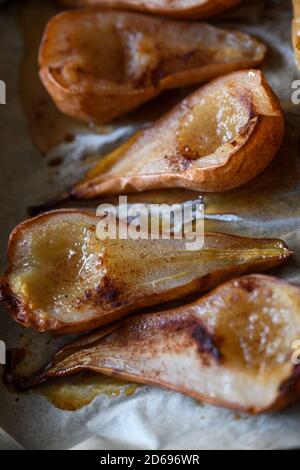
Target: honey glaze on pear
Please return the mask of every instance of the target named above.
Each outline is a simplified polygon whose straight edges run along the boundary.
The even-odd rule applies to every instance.
[[[222,296],[207,296],[201,307],[205,313],[208,327],[213,329],[218,337],[226,328],[227,332],[222,346],[222,350],[226,357],[226,361],[234,367],[239,367],[243,364],[254,373],[264,373],[281,364],[287,360],[287,351],[291,351],[291,346],[295,338],[295,326],[300,329],[300,322],[294,324],[291,320],[291,312],[295,309],[295,321],[297,317],[296,311],[300,311],[300,296],[287,296],[279,289],[274,289],[266,281],[262,289],[260,283],[265,280],[263,276],[246,276],[236,282],[228,283],[223,286]],[[297,294],[297,288],[290,287],[292,295],[293,288]],[[216,316],[215,312],[217,308],[220,314]],[[230,305],[230,309],[226,309],[226,305]]]
[[[202,97],[197,104],[191,107],[181,120],[177,132],[177,138],[180,154],[186,158],[192,158],[197,159],[215,153],[217,149],[226,143],[231,141],[233,146],[235,142],[235,138],[245,130],[246,133],[251,119],[255,118],[255,111],[251,102],[251,96],[245,96],[245,91],[242,104],[241,97],[232,90],[224,88],[214,91],[211,95]]]
[[[281,409],[296,401],[300,397],[299,367],[291,361],[292,346],[300,333],[300,287],[269,276],[251,275],[229,281],[193,303],[172,309],[137,315],[81,338],[56,353],[51,362],[32,376],[20,378],[17,382],[22,391],[49,380],[86,370],[145,384],[159,385],[211,403],[256,414]]]
[[[136,13],[95,9],[82,9],[64,12],[52,18],[46,26],[40,49],[39,60],[41,80],[57,106],[63,113],[87,121],[94,121],[99,124],[107,122],[132,110],[159,94],[163,90],[203,83],[221,75],[237,70],[259,65],[267,52],[265,46],[257,40],[241,32],[223,30],[204,23],[177,22],[166,18],[152,17]]]
[[[17,227],[11,235],[8,254],[9,268],[1,283],[2,298],[16,320],[25,326],[35,328],[40,331],[53,330],[65,333],[83,331],[108,323],[138,309],[187,296],[191,293],[205,291],[236,274],[257,270],[263,270],[279,265],[290,257],[291,253],[282,240],[270,239],[250,239],[223,234],[206,233],[203,248],[189,251],[184,238],[180,240],[118,239],[99,239],[98,219],[91,211],[63,210],[45,214],[25,222]]]

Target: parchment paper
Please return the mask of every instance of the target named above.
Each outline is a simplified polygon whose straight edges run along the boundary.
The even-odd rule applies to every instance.
[[[251,417],[201,403],[180,394],[151,387],[140,387],[133,393],[125,395],[126,386],[120,387],[120,393],[115,396],[100,394],[88,405],[76,411],[63,411],[56,408],[40,394],[18,394],[9,390],[1,382],[0,392],[0,448],[61,449],[71,448],[80,449],[213,449],[217,448],[268,449],[300,446],[300,405],[295,406],[281,413]],[[299,139],[300,107],[291,103],[292,82],[300,76],[295,66],[290,37],[291,6],[289,0],[267,1],[246,1],[245,6],[226,17],[226,25],[255,34],[269,46],[269,55],[264,67],[271,84],[280,97],[286,114],[287,124],[286,139],[280,154],[264,174],[245,187],[227,194],[213,195],[205,198],[207,219],[205,228],[252,236],[274,236],[283,238],[295,252],[293,260],[273,273],[284,278],[300,282],[300,207],[299,203],[300,187]],[[136,126],[128,120],[105,130],[105,136],[93,134],[93,129],[78,136],[74,142],[60,146],[59,150],[67,163],[72,159],[73,175],[65,170],[71,166],[63,164],[58,171],[49,170],[45,162],[58,151],[55,147],[44,160],[31,141],[20,100],[19,87],[22,43],[16,6],[0,9],[0,79],[5,80],[7,87],[7,104],[0,107],[1,158],[0,163],[1,224],[0,243],[1,271],[4,270],[7,239],[11,229],[26,216],[26,206],[42,199],[49,193],[55,191],[81,170],[73,163],[81,154],[101,149],[105,145],[113,146],[116,141],[132,132]],[[5,340],[9,349],[26,345],[29,352],[29,368],[44,363],[61,341],[26,331],[13,322],[5,310],[1,308],[0,339]]]

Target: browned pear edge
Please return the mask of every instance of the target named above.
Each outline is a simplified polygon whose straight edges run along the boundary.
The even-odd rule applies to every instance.
[[[215,89],[230,86],[235,82],[239,84],[249,74],[249,88],[242,86],[240,101],[244,99],[242,93],[245,89],[245,96],[250,91],[253,95],[260,92],[268,98],[268,108],[265,115],[259,113],[257,122],[253,125],[251,120],[243,131],[242,142],[237,148],[232,142],[232,148],[227,158],[220,163],[199,168],[200,167],[169,173],[157,174],[110,177],[108,172],[105,181],[101,181],[102,174],[92,179],[87,179],[71,188],[69,194],[75,199],[91,199],[106,194],[118,194],[168,188],[181,188],[205,192],[218,192],[227,191],[238,187],[252,180],[264,170],[271,162],[280,148],[284,134],[284,115],[279,100],[268,83],[263,73],[257,70],[244,70],[220,77],[203,86],[179,104],[168,113],[152,125],[153,129],[162,125],[185,104],[186,107],[197,98],[204,96]],[[256,112],[252,108],[254,102],[249,102],[249,112]],[[251,90],[252,83],[255,79],[258,83],[255,89]],[[122,159],[121,153],[118,159]]]
[[[158,379],[150,379],[141,377],[134,374],[106,367],[100,368],[90,368],[95,372],[119,379],[131,381],[138,383],[159,386],[172,390],[178,391],[191,396],[199,400],[215,405],[256,415],[265,412],[271,412],[278,411],[292,404],[300,398],[300,365],[291,366],[291,374],[281,384],[278,389],[278,395],[275,401],[265,408],[259,407],[246,407],[238,403],[230,403],[221,399],[204,396],[196,392],[195,393],[181,386],[176,386],[169,383],[165,383]],[[53,360],[43,368],[32,376],[26,377],[20,377],[14,376],[14,371],[9,371],[7,375],[7,380],[15,385],[18,390],[23,391],[36,386],[49,380],[75,374],[83,371],[85,367],[77,367],[73,365],[69,368],[66,367],[58,372],[51,373],[51,368],[57,366],[62,361],[66,359],[78,350],[94,344],[102,338],[105,338],[118,329],[124,324],[129,325],[134,324],[133,333],[133,337],[129,340],[134,341],[134,334],[139,335],[139,328],[136,327],[137,320],[150,319],[152,315],[158,316],[159,312],[152,314],[135,315],[130,318],[106,327],[88,335],[83,336],[76,340],[68,344],[55,354]],[[244,283],[247,287],[262,281],[267,281],[282,286],[293,285],[299,289],[300,296],[300,285],[292,284],[271,276],[254,274],[233,279],[219,286],[215,289],[201,298],[200,302],[218,294],[218,292],[222,292],[223,287],[231,283]],[[169,311],[169,313],[176,315],[177,308]],[[193,304],[184,307],[188,310]],[[182,306],[177,310],[183,310]],[[180,329],[180,323],[177,328]]]
[[[0,281],[0,299],[11,313],[12,318],[26,328],[33,328],[40,332],[49,331],[54,331],[59,334],[65,334],[82,332],[94,329],[98,327],[119,319],[139,309],[156,305],[176,299],[186,297],[191,294],[197,292],[204,292],[233,277],[253,272],[261,272],[279,266],[290,258],[293,253],[283,241],[279,240],[282,247],[282,255],[270,258],[263,258],[258,261],[238,266],[234,266],[230,269],[218,269],[210,276],[200,276],[189,283],[179,287],[175,287],[151,297],[147,296],[135,302],[134,305],[126,305],[99,317],[87,319],[83,319],[80,322],[66,323],[54,317],[43,319],[41,323],[37,321],[36,316],[32,314],[30,305],[12,291],[8,281],[8,277],[14,268],[13,263],[13,256],[19,234],[29,226],[56,215],[65,214],[82,214],[96,217],[94,213],[88,210],[62,209],[43,214],[23,222],[16,227],[12,232],[9,239],[7,259],[8,259],[8,268],[5,274]],[[232,238],[239,239],[243,242],[249,238],[230,235]],[[217,233],[218,238],[228,236],[222,233]],[[276,239],[258,239],[262,241],[273,241]],[[215,233],[206,233],[206,236],[213,236]]]
[[[177,8],[171,5],[173,3],[166,0],[161,0],[161,6],[157,5],[153,5],[145,0],[60,0],[60,3],[66,6],[72,6],[76,7],[85,6],[96,6],[114,8],[124,8],[143,12],[169,16],[179,18],[186,18],[203,19],[218,15],[240,4],[242,0],[201,0],[195,2],[195,6]]]
[[[262,43],[255,39],[261,50],[259,56],[252,59],[243,59],[238,62],[202,65],[188,70],[169,74],[161,79],[155,84],[130,88],[125,91],[116,91],[109,93],[108,89],[93,91],[81,91],[80,86],[65,87],[56,79],[50,66],[45,59],[48,41],[54,34],[55,24],[63,19],[75,14],[79,16],[86,13],[87,9],[80,9],[72,12],[67,11],[57,15],[49,21],[45,29],[41,43],[39,53],[40,74],[41,80],[59,109],[66,114],[85,121],[94,121],[100,124],[108,122],[129,112],[154,97],[166,89],[199,84],[206,82],[218,76],[237,70],[259,66],[266,55],[266,48]],[[123,15],[139,15],[141,24],[145,16],[138,13],[122,12]],[[99,11],[99,7],[90,8],[91,13]],[[175,21],[161,18],[161,22]],[[149,17],[145,18],[149,21]]]
[[[284,117],[280,102],[261,71],[255,70],[244,70],[220,77],[202,87],[191,95],[152,125],[152,129],[158,128],[174,114],[178,114],[178,110],[183,109],[183,103],[187,106],[195,99],[219,87],[224,87],[235,82],[240,84],[249,73],[251,82],[257,81],[258,84],[253,92],[261,92],[268,101],[268,108],[265,114],[259,114],[255,122],[250,121],[248,127],[244,129],[240,144],[236,147],[232,144],[232,150],[223,161],[217,164],[189,169],[168,173],[143,175],[143,174],[115,177],[106,176],[105,172],[91,179],[87,178],[75,184],[68,190],[42,204],[29,208],[29,214],[34,215],[46,211],[71,199],[93,199],[102,195],[113,194],[124,194],[169,188],[181,188],[204,192],[218,192],[227,191],[238,187],[250,181],[260,174],[272,161],[280,148],[284,134]],[[103,161],[110,158],[113,153],[105,156]],[[117,159],[122,159],[121,149]],[[245,95],[250,91],[245,86]],[[140,131],[141,135],[148,130]]]

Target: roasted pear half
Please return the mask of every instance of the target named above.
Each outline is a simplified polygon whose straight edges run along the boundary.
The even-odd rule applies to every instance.
[[[203,82],[230,71],[257,65],[263,60],[266,50],[265,46],[255,39],[243,33],[223,30],[206,24],[178,22],[161,18],[148,17],[137,13],[106,11],[93,8],[67,11],[52,18],[47,25],[40,48],[39,61],[41,79],[59,109],[64,113],[83,120],[103,123],[124,114],[140,105],[164,90]]]
[[[33,210],[40,211],[56,203],[70,198],[89,199],[108,194],[116,194],[177,187],[206,192],[225,191],[239,186],[249,181],[263,171],[275,156],[281,144],[284,131],[284,120],[280,103],[260,71],[251,70],[233,73],[217,79],[201,88],[178,105],[170,112],[150,127],[137,133],[115,151],[100,160],[98,164],[88,172],[84,180],[76,184],[67,192]]]
[[[292,24],[292,38],[295,54],[296,63],[297,63],[299,70],[300,68],[300,0],[293,0],[294,14],[294,18]]]
[[[292,255],[283,241],[271,239],[255,239],[243,238],[217,233],[206,234],[203,249],[189,250],[186,246],[186,240],[108,239],[104,240],[105,225],[99,223],[100,218],[87,211],[63,210],[45,214],[20,224],[11,234],[8,251],[8,270],[1,282],[1,296],[16,321],[27,327],[31,327],[40,331],[53,330],[62,333],[76,332],[91,329],[117,319],[140,308],[183,297],[194,292],[206,291],[231,277],[248,272],[276,267]]]
[[[110,8],[123,8],[163,15],[172,16],[180,18],[206,18],[220,14],[233,7],[239,4],[241,0],[175,0],[171,1],[167,0],[149,0],[145,1],[141,0],[60,0],[60,3],[67,6],[92,6],[96,5],[101,6],[106,6]]]
[[[57,353],[51,363],[34,377],[20,380],[18,384],[20,388],[27,388],[52,378],[73,374],[83,370],[91,370],[107,375],[146,384],[154,384],[182,392],[207,402],[256,414],[283,408],[300,397],[300,366],[293,365],[293,346],[299,343],[300,333],[300,287],[267,276],[251,275],[229,281],[195,303],[168,311],[138,315],[73,342]]]

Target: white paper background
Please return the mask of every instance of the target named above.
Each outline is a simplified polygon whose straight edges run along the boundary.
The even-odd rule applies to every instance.
[[[285,412],[257,417],[241,416],[223,409],[205,405],[183,395],[150,387],[139,388],[133,395],[113,397],[100,395],[89,405],[75,412],[68,412],[57,409],[42,396],[31,394],[16,395],[0,384],[0,448],[57,449],[71,448],[106,449],[169,449],[260,448],[269,449],[300,446],[300,406],[295,406]],[[207,205],[212,227],[246,235],[267,236],[277,236],[283,238],[295,252],[293,260],[275,273],[289,279],[300,280],[300,249],[298,229],[300,225],[300,209],[299,205],[300,177],[298,133],[300,114],[299,107],[291,103],[291,82],[300,77],[295,66],[290,39],[291,10],[289,1],[246,1],[246,7],[233,14],[233,26],[253,33],[262,38],[270,47],[268,59],[264,68],[273,86],[281,98],[289,124],[287,141],[279,157],[266,173],[248,186],[229,195],[207,198]],[[26,217],[26,207],[34,202],[34,197],[40,198],[56,185],[49,177],[44,162],[31,142],[19,98],[19,69],[22,53],[22,43],[15,8],[0,9],[0,78],[7,83],[7,106],[0,106],[0,133],[1,137],[0,180],[1,209],[0,216],[1,272],[5,265],[5,252],[9,231],[20,221]],[[15,347],[23,330],[11,321],[5,310],[1,308],[0,338],[6,341],[8,347]],[[57,346],[53,344],[47,345],[45,335],[34,334],[30,335],[33,362],[43,362]],[[94,143],[84,137],[82,146],[100,147],[99,137],[94,137]],[[121,135],[133,131],[129,126],[108,138],[113,141]],[[66,149],[72,158],[74,143]]]

